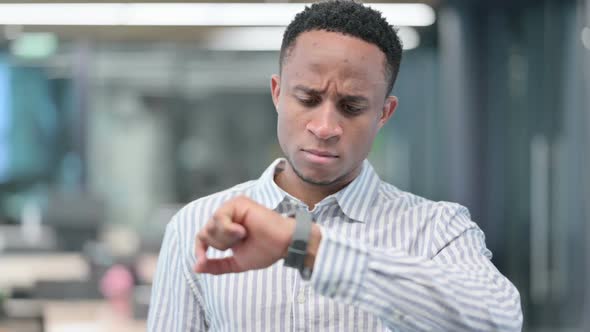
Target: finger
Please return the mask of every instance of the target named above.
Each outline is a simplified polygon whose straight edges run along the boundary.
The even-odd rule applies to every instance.
[[[223,204],[217,209],[216,214],[229,217],[232,223],[242,224],[247,208],[250,204],[250,199],[244,196],[238,196],[231,199]]]
[[[211,236],[215,236],[215,235],[217,231],[218,225],[217,225],[218,223],[216,218],[213,218],[205,225],[204,230]]]
[[[195,272],[200,273],[204,273],[217,275],[221,274],[230,273],[234,273],[243,272],[243,270],[237,263],[237,262],[233,256],[217,259],[209,259],[203,262],[199,262],[195,267]]]
[[[230,217],[218,214],[209,222],[215,226],[205,226],[205,234],[207,237],[207,242],[210,246],[220,250],[226,250],[230,248],[246,236],[246,229],[241,225],[232,223]]]
[[[197,262],[203,262],[207,261],[207,257],[206,252],[209,246],[206,241],[206,239],[202,233],[200,233],[196,236],[195,243],[195,255],[197,259]]]
[[[247,233],[245,227],[242,225],[234,223],[233,223],[228,226],[228,235],[234,239],[240,240],[245,238]]]
[[[199,234],[202,241],[208,244],[209,246],[219,250],[224,250],[228,249],[228,241],[225,239],[223,227],[221,222],[219,222],[219,216],[217,215],[211,218],[203,228]]]

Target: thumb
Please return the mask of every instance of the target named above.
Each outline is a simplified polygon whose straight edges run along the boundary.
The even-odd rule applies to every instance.
[[[235,239],[240,240],[245,238],[247,234],[247,232],[244,226],[240,224],[234,223],[232,223],[227,226],[227,229],[230,235],[231,236]]]

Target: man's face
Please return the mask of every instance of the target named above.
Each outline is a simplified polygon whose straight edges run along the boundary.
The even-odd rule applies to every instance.
[[[317,185],[334,185],[340,183],[347,183],[356,177],[378,131],[392,115],[397,105],[397,98],[388,95],[385,73],[385,55],[378,47],[355,37],[347,36],[337,32],[317,31],[308,31],[298,36],[292,49],[285,57],[281,76],[272,76],[271,86],[273,101],[278,113],[278,141],[294,173],[305,182]]]

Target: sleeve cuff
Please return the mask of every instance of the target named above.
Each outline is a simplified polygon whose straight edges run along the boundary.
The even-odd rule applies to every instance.
[[[356,241],[348,241],[343,237],[331,232],[326,232],[323,227],[320,227],[322,238],[314,264],[314,268],[311,280],[311,285],[317,293],[328,297],[338,299],[350,303],[355,302],[360,289],[363,284],[363,280],[366,273],[369,257],[368,251],[366,247]]]

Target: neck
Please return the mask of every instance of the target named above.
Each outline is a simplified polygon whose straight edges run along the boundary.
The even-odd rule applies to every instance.
[[[324,198],[337,192],[347,185],[358,175],[360,168],[348,176],[327,185],[320,185],[307,182],[302,179],[297,175],[288,162],[285,162],[284,170],[276,174],[274,179],[276,184],[285,191],[303,202],[307,205],[311,211],[317,203],[324,199]]]

